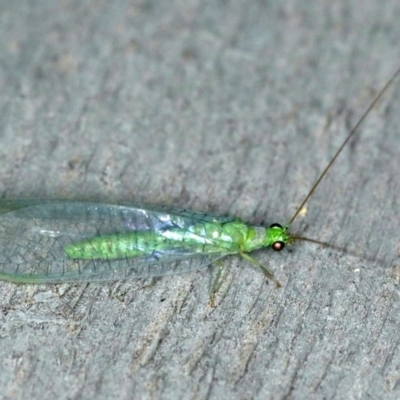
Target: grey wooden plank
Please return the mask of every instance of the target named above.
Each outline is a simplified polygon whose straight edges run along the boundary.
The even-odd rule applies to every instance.
[[[3,197],[52,197],[139,201],[235,215],[255,224],[286,223],[352,125],[399,64],[399,7],[397,1],[337,1],[235,2],[170,1],[112,2],[53,1],[36,3],[25,1],[2,3],[0,14],[0,189]],[[208,288],[213,274],[208,271],[161,279],[151,288],[138,281],[99,285],[18,286],[1,282],[0,386],[3,398],[138,398],[142,399],[345,398],[399,398],[399,269],[398,198],[400,85],[399,81],[371,115],[308,205],[306,214],[293,225],[293,230],[342,246],[346,244],[373,261],[302,243],[283,253],[259,252],[256,257],[269,265],[284,286],[278,290],[240,259],[227,258],[224,282],[215,309],[208,306]]]

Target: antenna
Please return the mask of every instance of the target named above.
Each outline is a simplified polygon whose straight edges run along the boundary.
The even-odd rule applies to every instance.
[[[380,91],[371,103],[359,120],[351,130],[347,137],[336,152],[332,159],[325,168],[304,199],[299,206],[287,225],[287,227],[291,225],[298,215],[303,207],[312,195],[335,161],[349,141],[358,130],[358,129],[368,115],[382,97],[387,90],[400,73],[400,66]]]

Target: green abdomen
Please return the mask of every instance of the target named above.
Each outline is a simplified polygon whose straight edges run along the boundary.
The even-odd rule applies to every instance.
[[[114,259],[136,257],[148,255],[158,251],[162,252],[168,250],[181,249],[183,255],[185,252],[196,253],[203,253],[207,254],[220,252],[225,253],[236,253],[242,248],[244,242],[248,236],[250,228],[239,221],[224,224],[218,223],[203,223],[195,224],[187,229],[171,229],[158,232],[143,232],[121,233],[90,238],[67,246],[63,249],[70,259]]]

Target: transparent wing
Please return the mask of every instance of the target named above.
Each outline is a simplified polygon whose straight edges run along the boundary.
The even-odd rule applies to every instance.
[[[204,255],[186,246],[169,249],[151,249],[142,256],[130,258],[85,260],[69,259],[64,250],[66,246],[91,238],[105,235],[143,231],[156,232],[171,228],[187,229],[197,222],[231,222],[232,218],[214,216],[196,212],[150,206],[122,204],[114,205],[101,203],[58,200],[38,200],[0,200],[0,278],[16,282],[38,283],[43,282],[97,281],[159,276],[189,272],[204,267],[227,254],[221,252]]]

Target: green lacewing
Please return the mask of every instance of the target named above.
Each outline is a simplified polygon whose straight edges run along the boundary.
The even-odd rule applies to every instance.
[[[375,98],[334,155],[292,217],[286,225],[274,224],[268,227],[251,226],[236,218],[218,216],[198,212],[130,203],[112,204],[66,200],[30,199],[0,200],[0,279],[17,283],[49,283],[105,281],[151,277],[182,273],[200,269],[214,263],[220,266],[220,258],[237,254],[258,267],[267,278],[281,286],[272,273],[248,253],[266,247],[279,251],[296,240],[309,240],[317,243],[321,242],[290,234],[289,228],[339,155],[367,116],[400,73],[400,67]],[[213,289],[219,285],[214,283]]]

